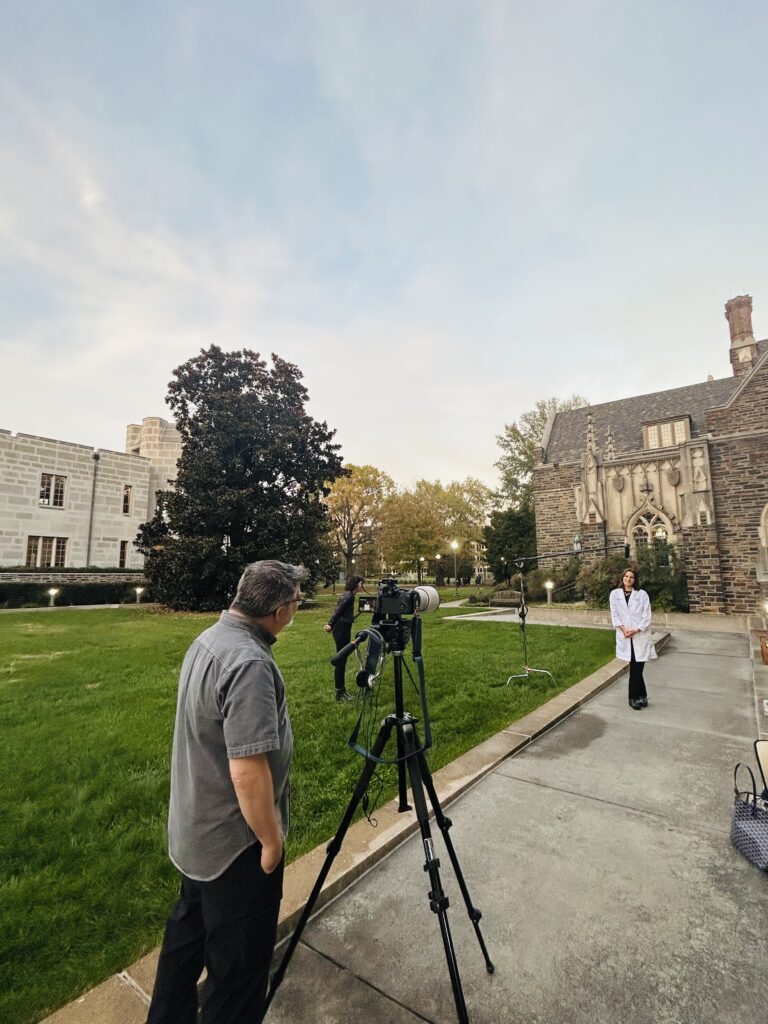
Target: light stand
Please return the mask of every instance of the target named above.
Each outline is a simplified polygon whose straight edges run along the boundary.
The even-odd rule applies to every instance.
[[[528,647],[526,625],[526,619],[528,611],[525,599],[524,583],[522,570],[519,575],[520,583],[520,593],[521,599],[518,611],[523,641],[523,647],[524,669],[523,673],[509,675],[505,685],[509,685],[512,680],[517,679],[528,679],[533,674],[542,674],[548,676],[551,680],[553,685],[555,685],[554,677],[548,670],[532,667],[528,665]]]

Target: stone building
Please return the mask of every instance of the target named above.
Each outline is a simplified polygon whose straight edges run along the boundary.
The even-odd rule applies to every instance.
[[[165,488],[174,477],[180,449],[180,436],[173,425],[160,418],[145,418],[141,425],[128,425],[125,453],[94,449],[78,444],[0,430],[0,566],[136,568],[143,568],[143,558],[132,545],[140,525],[154,513],[156,491]]]
[[[731,377],[560,413],[550,417],[537,457],[533,477],[539,555],[582,548],[586,558],[594,558],[628,543],[634,555],[640,545],[677,545],[688,574],[691,611],[752,613],[768,595],[768,341],[755,341],[752,328],[752,298],[740,295],[726,303],[725,314],[730,330]]]

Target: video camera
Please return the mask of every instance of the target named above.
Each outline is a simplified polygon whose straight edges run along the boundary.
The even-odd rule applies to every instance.
[[[396,578],[384,578],[378,582],[376,596],[366,595],[358,597],[358,613],[374,613],[374,622],[385,618],[390,619],[408,615],[422,614],[436,610],[439,606],[440,600],[437,590],[430,586],[420,586],[410,589],[399,588]]]

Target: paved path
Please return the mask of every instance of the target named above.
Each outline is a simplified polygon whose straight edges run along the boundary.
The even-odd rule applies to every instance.
[[[728,842],[732,764],[749,756],[756,728],[748,640],[743,636],[678,632],[646,673],[651,704],[639,713],[627,708],[625,677],[519,754],[504,763],[450,807],[454,839],[473,900],[484,912],[483,929],[497,972],[488,977],[447,858],[443,855],[443,881],[451,902],[450,918],[471,1024],[764,1024],[768,1010],[768,878],[737,855]],[[316,917],[307,929],[266,1024],[412,1024],[417,1021],[451,1024],[457,1020],[436,918],[428,909],[421,842],[413,837]]]

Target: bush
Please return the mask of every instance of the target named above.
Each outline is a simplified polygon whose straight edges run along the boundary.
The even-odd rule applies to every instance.
[[[573,603],[581,600],[583,596],[581,581],[581,562],[579,558],[574,556],[563,562],[557,563],[550,568],[537,569],[526,574],[524,581],[526,589],[527,598],[532,601],[547,601],[546,581],[550,580],[554,583],[553,594],[553,602],[558,603]]]
[[[135,602],[136,596],[133,583],[81,583],[63,584],[59,589],[54,601],[57,606],[69,606],[99,604],[123,604]],[[0,583],[0,608],[13,608],[47,606],[50,600],[48,592],[50,583],[17,583]],[[144,601],[151,599],[149,589],[147,587],[142,597]]]
[[[637,562],[631,563],[621,555],[612,555],[589,566],[582,571],[580,580],[589,607],[607,608],[610,591],[621,584],[621,574],[628,565],[637,568],[641,587],[648,593],[653,608],[658,611],[689,611],[687,581],[682,562],[674,546],[670,545],[665,549],[647,547],[639,549]]]

